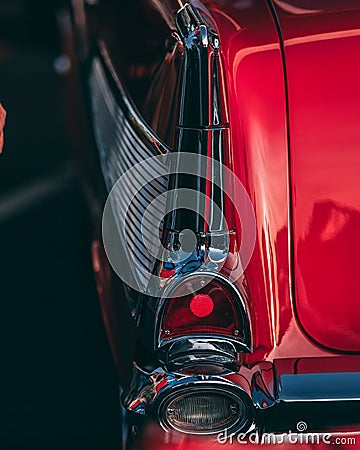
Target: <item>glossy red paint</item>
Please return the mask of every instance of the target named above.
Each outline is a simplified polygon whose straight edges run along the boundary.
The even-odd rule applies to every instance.
[[[283,33],[288,84],[291,179],[293,215],[294,255],[294,289],[297,314],[305,332],[321,345],[341,351],[360,352],[359,272],[360,268],[360,189],[359,184],[360,162],[360,64],[357,56],[360,51],[360,2],[348,0],[338,2],[318,1],[314,3],[297,0],[274,0]]]
[[[246,358],[248,363],[266,359],[325,355],[325,351],[312,343],[304,334],[296,321],[291,288],[291,261],[290,204],[286,88],[280,38],[268,3],[264,0],[256,2],[206,2],[207,6],[213,17],[220,34],[228,92],[231,138],[231,168],[244,185],[253,203],[257,224],[257,240],[254,253],[245,273],[246,277],[238,287],[244,293],[250,313],[253,339],[253,353]],[[238,222],[237,231],[241,235],[241,228]]]
[[[275,367],[278,374],[282,372],[284,373],[307,374],[326,373],[359,372],[359,358],[352,356],[341,356],[336,358],[332,357],[316,358],[308,358],[306,357],[294,360],[294,359],[275,360]]]

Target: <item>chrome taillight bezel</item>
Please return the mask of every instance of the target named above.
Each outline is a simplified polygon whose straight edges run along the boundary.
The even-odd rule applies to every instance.
[[[209,339],[223,340],[234,344],[236,348],[243,352],[250,352],[252,347],[251,342],[251,335],[249,315],[246,303],[242,295],[235,285],[222,274],[203,270],[200,270],[185,276],[180,277],[167,286],[164,292],[165,295],[159,299],[156,309],[155,318],[154,339],[156,350],[164,350],[170,348],[175,343],[179,343],[191,339],[192,341],[198,339],[200,340]],[[241,335],[237,336],[222,335],[221,333],[191,334],[172,338],[171,337],[164,339],[162,336],[162,327],[167,303],[171,297],[171,293],[177,289],[182,285],[197,278],[202,279],[208,279],[209,284],[213,279],[221,283],[228,292],[230,292],[237,306],[237,311],[241,316],[241,320],[243,328]]]

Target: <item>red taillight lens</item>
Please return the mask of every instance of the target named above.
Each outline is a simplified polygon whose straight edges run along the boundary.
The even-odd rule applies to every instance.
[[[196,276],[182,283],[179,287],[174,290],[172,297],[166,300],[162,319],[161,334],[161,339],[172,339],[181,336],[187,335],[212,334],[230,336],[241,338],[243,337],[243,319],[239,305],[238,300],[227,286],[221,280],[213,279],[210,281],[201,276]]]

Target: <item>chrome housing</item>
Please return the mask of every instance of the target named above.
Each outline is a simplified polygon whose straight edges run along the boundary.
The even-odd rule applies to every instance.
[[[219,367],[220,371],[219,375],[206,375],[202,374],[196,375],[186,372],[168,372],[161,368],[148,372],[134,365],[133,377],[129,388],[122,396],[124,406],[127,410],[152,417],[166,430],[174,428],[179,431],[197,434],[210,434],[227,429],[237,431],[249,429],[253,422],[255,409],[249,393],[247,383],[240,376],[238,384],[226,378],[233,373]],[[219,427],[206,431],[194,428],[190,431],[175,425],[167,416],[169,407],[177,399],[197,394],[200,392],[205,395],[216,395],[228,399],[232,399],[238,409],[229,422],[223,428]]]

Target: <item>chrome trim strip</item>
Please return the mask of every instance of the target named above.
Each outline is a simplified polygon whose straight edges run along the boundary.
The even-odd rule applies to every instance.
[[[173,360],[173,358],[189,353],[210,352],[216,354],[222,355],[227,358],[231,360],[236,360],[237,355],[236,350],[234,344],[226,340],[218,339],[213,337],[197,338],[192,336],[184,339],[177,339],[169,343],[168,354],[169,355],[168,360]]]
[[[99,56],[100,56],[104,67],[107,73],[109,83],[112,84],[112,91],[116,98],[119,102],[122,110],[126,118],[132,125],[134,130],[143,142],[148,148],[153,150],[153,155],[161,154],[165,154],[172,151],[152,130],[145,121],[135,105],[127,93],[114,68],[104,42],[100,41],[98,42]]]
[[[194,366],[201,365],[206,373],[206,366],[209,373],[215,367],[222,367],[226,371],[228,370],[233,372],[237,372],[237,353],[238,349],[236,345],[228,340],[214,338],[214,336],[204,337],[200,337],[192,336],[173,340],[163,353],[164,357],[164,362],[169,370],[176,372],[183,369],[191,370]]]
[[[286,403],[325,402],[360,401],[360,372],[342,372],[337,373],[296,374],[286,374],[278,376],[278,394],[277,401]]]

